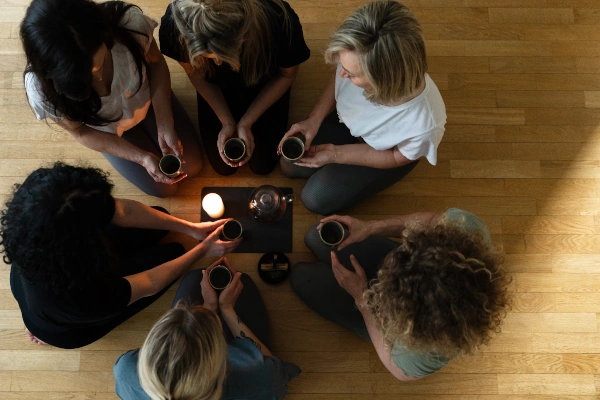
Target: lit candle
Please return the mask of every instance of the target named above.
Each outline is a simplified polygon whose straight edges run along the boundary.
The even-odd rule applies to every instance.
[[[202,202],[202,207],[211,218],[219,218],[223,215],[224,211],[224,206],[223,202],[221,198],[218,194],[214,193],[208,193],[204,198]]]

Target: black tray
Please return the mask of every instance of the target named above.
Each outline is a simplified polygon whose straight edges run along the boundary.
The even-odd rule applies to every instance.
[[[233,218],[239,221],[243,227],[245,238],[233,252],[238,253],[264,253],[271,252],[292,253],[292,217],[293,203],[288,203],[285,213],[279,221],[268,224],[257,222],[249,212],[249,197],[255,188],[251,187],[206,187],[202,189],[200,202],[201,216],[200,221],[215,221],[201,208],[201,200],[209,193],[217,193],[223,200],[225,211],[221,218]],[[293,194],[293,188],[278,188],[286,195]]]

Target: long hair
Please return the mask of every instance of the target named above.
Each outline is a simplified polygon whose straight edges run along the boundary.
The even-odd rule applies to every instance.
[[[210,76],[214,74],[214,61],[204,58],[202,54],[214,54],[234,70],[240,72],[246,85],[253,86],[257,84],[265,77],[273,74],[273,64],[275,66],[274,39],[270,20],[282,20],[285,29],[289,29],[289,17],[285,6],[281,0],[179,0],[172,3],[173,15],[182,42],[187,48],[191,65],[203,74]],[[268,3],[273,3],[277,8],[269,7]]]
[[[365,292],[368,306],[378,320],[386,339],[392,343],[399,339],[407,348],[440,354],[448,357],[472,353],[482,344],[488,343],[492,332],[499,330],[509,302],[507,287],[510,281],[501,267],[502,253],[490,244],[480,231],[466,232],[459,223],[443,219],[434,226],[411,225],[405,229],[400,246],[386,257],[371,288]]]
[[[127,22],[126,12],[131,8],[136,6],[119,1],[114,1],[98,4],[90,0],[33,0],[27,10],[20,27],[20,34],[27,61],[26,73],[33,73],[37,80],[43,99],[54,107],[56,114],[61,114],[70,120],[93,126],[99,126],[120,120],[121,115],[107,116],[98,115],[102,105],[100,97],[92,87],[93,56],[104,43],[110,51],[116,41],[124,45],[132,55],[136,65],[139,81],[138,91],[142,84],[143,68],[146,64],[144,50],[132,34],[148,36],[144,33],[128,30],[122,26]]]
[[[71,166],[59,162],[48,168],[39,168],[28,176],[22,184],[17,184],[13,195],[0,214],[0,234],[5,263],[14,263],[23,277],[33,283],[46,285],[57,295],[65,295],[91,283],[108,270],[112,269],[116,263],[104,232],[114,213],[115,204],[111,192],[113,185],[107,180],[107,174],[98,169]]]
[[[367,99],[379,104],[390,105],[402,98],[415,92],[423,83],[427,69],[426,50],[421,26],[411,11],[401,3],[391,0],[379,0],[361,6],[347,18],[331,37],[329,46],[325,53],[325,58],[328,63],[337,63],[339,59],[339,51],[344,50],[356,52],[362,71],[371,83],[372,89],[364,93]]]
[[[216,314],[202,307],[193,307],[184,302],[180,301],[175,308],[168,311],[151,329],[140,351],[138,363],[138,374],[142,388],[154,400],[216,400],[221,397],[223,384],[226,374],[227,346],[219,319]]]

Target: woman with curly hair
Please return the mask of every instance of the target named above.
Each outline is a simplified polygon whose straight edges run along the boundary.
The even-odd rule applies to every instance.
[[[164,293],[172,283],[196,261],[205,256],[220,256],[234,249],[240,241],[223,242],[218,239],[225,220],[206,223],[192,223],[169,215],[165,209],[148,207],[136,201],[114,198],[111,193],[113,186],[103,171],[93,168],[84,168],[57,163],[50,167],[38,169],[29,175],[22,184],[16,186],[13,196],[6,204],[0,218],[0,237],[6,263],[11,263],[10,282],[12,292],[18,303],[30,339],[39,344],[44,342],[60,348],[78,348],[96,341],[120,324],[152,303]],[[187,252],[180,243],[157,244],[170,230],[184,233],[203,241]]]
[[[171,82],[168,67],[153,37],[156,22],[143,14],[137,6],[120,1],[109,1],[98,4],[91,0],[32,0],[19,29],[27,61],[24,77],[28,100],[38,119],[52,120],[72,135],[79,143],[102,154],[120,174],[147,194],[166,198],[176,193],[178,180],[199,174],[202,165],[199,138],[191,120],[171,90]],[[159,170],[159,159],[166,154],[185,156],[184,173],[176,178],[168,177]]]
[[[162,19],[159,34],[162,53],[180,63],[197,92],[198,114],[200,134],[209,160],[216,172],[222,175],[233,175],[241,165],[248,163],[253,172],[260,175],[267,175],[277,166],[277,145],[287,126],[290,97],[290,88],[296,77],[300,65],[310,57],[310,51],[305,43],[299,18],[287,2],[280,0],[176,0],[169,5]],[[233,136],[244,140],[247,155],[238,162],[227,159],[224,154],[224,143]]]
[[[290,136],[302,134],[306,138],[305,145],[308,150],[302,158],[294,163],[281,159],[281,169],[288,178],[309,178],[301,193],[302,203],[310,210],[319,214],[328,215],[349,207],[398,182],[415,168],[420,159],[426,159],[432,166],[437,164],[437,148],[443,137],[446,120],[445,106],[438,88],[427,72],[426,48],[421,26],[411,11],[400,2],[389,0],[379,0],[364,5],[355,10],[332,35],[324,57],[327,63],[336,65],[336,69],[307,119],[293,124],[279,145]]]
[[[415,380],[431,374],[443,367],[455,356],[474,353],[481,344],[488,344],[493,332],[499,330],[509,300],[507,290],[509,280],[501,267],[502,255],[492,244],[486,225],[473,214],[457,209],[450,209],[444,213],[422,212],[379,221],[364,222],[348,216],[329,216],[307,232],[305,242],[318,258],[317,263],[299,263],[294,266],[291,273],[291,285],[304,302],[324,317],[348,329],[372,342],[383,364],[398,380]],[[337,221],[347,226],[349,234],[335,253],[320,240],[318,230],[326,221]],[[381,236],[398,237],[398,242]]]

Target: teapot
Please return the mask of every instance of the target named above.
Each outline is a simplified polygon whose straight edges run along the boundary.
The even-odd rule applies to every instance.
[[[251,215],[260,222],[267,223],[272,223],[277,221],[283,217],[287,207],[287,203],[291,203],[293,200],[293,195],[284,196],[280,189],[270,185],[264,185],[256,188],[251,194],[249,200],[249,210]]]

